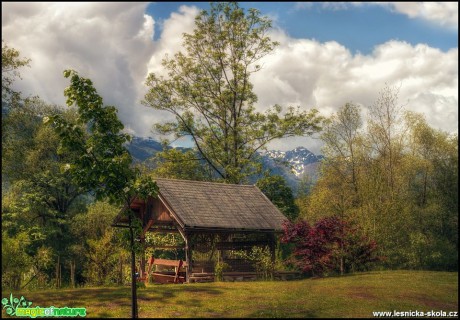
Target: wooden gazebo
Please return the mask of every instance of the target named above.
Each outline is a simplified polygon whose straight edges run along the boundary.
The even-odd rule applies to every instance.
[[[136,213],[143,223],[143,233],[140,240],[143,244],[146,232],[180,233],[185,243],[184,247],[185,257],[184,265],[186,271],[185,278],[187,282],[213,279],[216,256],[228,266],[224,276],[242,279],[255,276],[255,270],[251,262],[233,254],[239,250],[248,250],[255,246],[270,248],[272,263],[275,256],[276,234],[282,232],[282,223],[287,219],[255,185],[239,185],[196,181],[165,179],[156,179],[159,190],[158,198],[150,198],[146,200],[134,199],[130,207]],[[128,220],[120,214],[114,221],[114,226],[123,227],[128,226]],[[146,269],[146,259],[142,254],[140,268],[143,275]]]

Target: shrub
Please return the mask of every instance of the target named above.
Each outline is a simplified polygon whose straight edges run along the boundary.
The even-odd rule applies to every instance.
[[[301,220],[296,223],[286,221],[283,226],[284,230],[284,234],[280,240],[284,243],[293,243],[295,247],[293,254],[289,262],[299,268],[302,272],[315,276],[323,276],[330,273],[344,273],[367,269],[369,264],[380,259],[376,255],[376,243],[372,240],[362,234],[361,230],[350,223],[336,216],[322,218],[312,227],[308,222]]]

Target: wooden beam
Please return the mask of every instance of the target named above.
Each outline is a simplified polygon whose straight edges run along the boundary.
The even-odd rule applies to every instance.
[[[186,265],[186,282],[189,283],[190,278],[192,270],[192,253],[190,241],[189,236],[188,234],[185,234],[185,245]]]
[[[153,225],[154,221],[153,219],[150,219],[147,224],[144,228],[143,231],[142,236],[146,235],[145,234],[152,225]]]
[[[232,242],[227,241],[217,242],[215,247],[219,250],[236,250],[244,248],[251,248],[255,246],[263,246],[268,245],[272,242],[269,240],[261,240],[257,241],[238,241]]]
[[[147,232],[158,233],[178,233],[180,232],[176,229],[166,229],[155,227],[157,228],[152,228],[148,230],[147,231]]]
[[[147,247],[157,249],[185,249],[185,247],[183,246],[168,246],[170,245],[159,246],[151,244],[145,246]]]

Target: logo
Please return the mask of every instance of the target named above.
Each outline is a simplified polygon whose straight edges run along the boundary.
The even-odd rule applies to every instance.
[[[31,301],[27,301],[22,295],[20,299],[13,297],[12,292],[9,298],[3,298],[2,301],[3,309],[6,309],[6,313],[11,316],[24,317],[36,318],[37,317],[74,317],[78,316],[85,317],[86,315],[86,308],[69,308],[67,307],[59,308],[52,306],[47,308],[43,308],[38,306],[34,307],[31,307],[32,303]]]

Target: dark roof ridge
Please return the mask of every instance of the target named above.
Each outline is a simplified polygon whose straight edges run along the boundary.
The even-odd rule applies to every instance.
[[[235,184],[224,182],[209,181],[193,180],[180,179],[162,178],[153,178],[156,182],[156,180],[160,180],[175,181],[192,183],[196,184],[200,183],[201,184],[216,184],[228,186],[247,187],[256,187],[256,185],[254,184]]]

